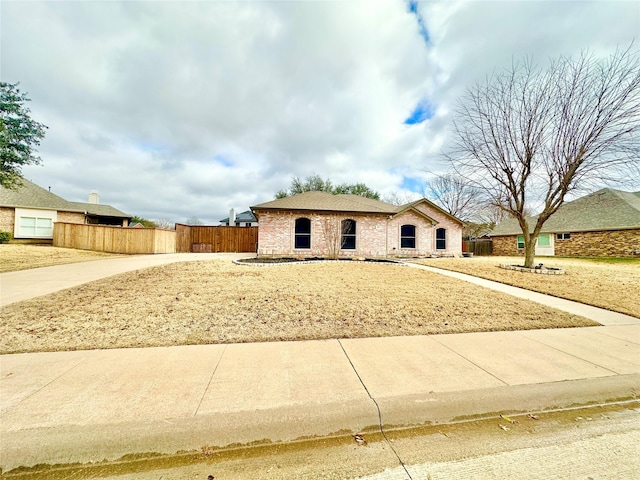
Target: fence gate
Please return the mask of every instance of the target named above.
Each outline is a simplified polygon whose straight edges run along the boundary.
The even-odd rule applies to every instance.
[[[193,252],[197,253],[206,252],[257,252],[258,231],[258,227],[207,226],[176,224],[176,252]]]

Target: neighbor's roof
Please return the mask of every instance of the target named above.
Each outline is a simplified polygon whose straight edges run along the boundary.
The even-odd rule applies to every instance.
[[[244,223],[249,222],[257,222],[257,220],[251,210],[249,210],[236,214],[236,222]],[[219,220],[220,223],[228,223],[229,221],[229,217]]]
[[[127,218],[131,218],[131,216],[109,205],[78,202],[70,202],[58,196],[28,180],[22,178],[23,185],[14,190],[0,187],[0,206],[4,207],[25,208],[32,208],[74,212],[82,213],[86,212],[93,215]]]
[[[382,214],[393,215],[399,214],[412,209],[417,213],[426,217],[430,220],[435,221],[415,207],[424,202],[445,215],[461,223],[458,219],[424,198],[404,205],[398,206],[363,196],[348,194],[340,194],[336,195],[325,192],[315,191],[310,191],[282,198],[256,205],[251,207],[252,210],[290,210],[313,211],[323,211]]]
[[[109,205],[103,204],[99,204],[79,202],[67,202],[72,205],[91,215],[106,217],[113,217],[132,218],[131,216]]]
[[[542,233],[563,233],[587,231],[614,230],[640,228],[640,192],[628,192],[606,188],[562,205],[555,214],[551,216],[543,226]],[[517,235],[523,233],[515,219],[509,219],[496,226],[489,236]],[[530,221],[535,221],[536,217],[532,217]]]
[[[68,201],[33,183],[25,179],[22,179],[22,185],[15,189],[8,189],[0,186],[0,206],[4,207],[27,208],[35,208],[79,212],[81,209],[72,205]]]

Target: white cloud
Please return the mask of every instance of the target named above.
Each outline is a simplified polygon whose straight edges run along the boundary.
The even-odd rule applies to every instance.
[[[40,149],[43,166],[25,168],[25,176],[71,200],[84,200],[90,189],[98,189],[102,200],[132,214],[181,221],[193,216],[212,223],[226,216],[230,207],[241,209],[271,199],[277,190],[287,187],[291,177],[317,173],[336,182],[361,182],[384,193],[402,190],[403,177],[423,177],[425,169],[439,170],[438,153],[446,143],[451,110],[457,98],[471,82],[523,55],[532,55],[542,64],[551,56],[576,53],[587,47],[601,55],[628,44],[640,28],[637,2],[421,2],[417,3],[429,36],[427,43],[405,1],[367,2],[1,2],[2,81],[20,81],[22,90],[30,93],[33,117],[50,127]],[[419,103],[426,100],[433,108],[434,118],[413,126],[403,124]]]

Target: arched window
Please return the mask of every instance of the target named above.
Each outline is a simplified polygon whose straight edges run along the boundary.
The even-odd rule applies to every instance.
[[[346,219],[341,222],[342,239],[341,244],[342,249],[356,249],[356,221],[351,219]]]
[[[446,229],[442,228],[438,228],[436,231],[436,250],[445,250],[446,248]]]
[[[294,244],[296,249],[311,249],[311,223],[310,219],[306,218],[299,218],[295,220],[295,240]]]
[[[402,225],[400,235],[400,247],[403,249],[416,249],[416,227],[413,225]]]

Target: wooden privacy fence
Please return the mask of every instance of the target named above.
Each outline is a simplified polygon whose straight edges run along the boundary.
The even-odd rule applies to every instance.
[[[257,248],[258,234],[258,227],[209,226],[201,226],[176,224],[176,252],[256,252]]]
[[[176,249],[176,231],[148,228],[128,228],[96,225],[55,222],[53,232],[53,246],[114,253],[133,254],[147,254],[174,253]]]
[[[472,253],[475,255],[492,255],[492,240],[488,239],[482,239],[484,240],[463,241],[463,252],[468,253]]]

